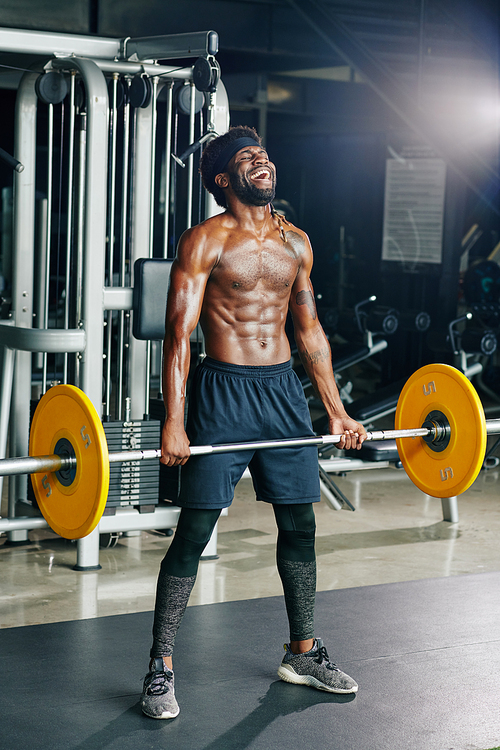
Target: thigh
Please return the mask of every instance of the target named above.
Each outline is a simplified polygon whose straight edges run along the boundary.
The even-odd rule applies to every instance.
[[[301,448],[285,448],[257,451],[250,464],[250,469],[257,499],[275,504],[298,504],[318,502],[320,498],[319,474],[317,450],[313,445]]]
[[[258,500],[274,503],[296,503],[315,502],[320,500],[318,457],[317,447],[312,446],[272,449],[257,451],[252,459],[250,467]],[[302,387],[294,371],[290,369],[266,389],[263,400],[263,410],[265,414],[266,431],[262,439],[282,439],[300,437],[309,437],[314,435],[307,403],[304,396]]]
[[[235,487],[252,457],[252,452],[243,451],[230,453],[210,454],[202,456],[191,456],[185,465],[181,467],[179,496],[177,502],[182,508],[194,508],[221,509],[230,506],[234,496]]]

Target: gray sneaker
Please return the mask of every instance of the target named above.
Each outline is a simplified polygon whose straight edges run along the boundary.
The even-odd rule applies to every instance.
[[[353,679],[343,672],[334,664],[330,662],[326,649],[321,639],[315,639],[314,646],[310,651],[303,654],[294,654],[286,643],[284,647],[286,652],[278,671],[278,676],[284,681],[296,684],[305,685],[329,692],[342,694],[357,693],[358,685]]]
[[[140,703],[143,713],[149,717],[157,719],[170,719],[174,718],[179,714],[180,710],[174,694],[174,673],[166,667],[162,658],[153,659],[151,670],[145,677]]]

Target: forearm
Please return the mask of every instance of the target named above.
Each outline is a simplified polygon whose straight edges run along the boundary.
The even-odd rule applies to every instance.
[[[329,417],[332,418],[346,415],[345,409],[340,398],[333,371],[330,346],[322,328],[319,326],[312,330],[296,335],[296,341],[301,361],[318,396],[321,400]]]
[[[162,377],[163,395],[166,411],[166,421],[174,428],[184,428],[184,412],[187,382],[190,365],[190,347],[189,336],[177,337],[167,327],[163,348],[163,372]]]

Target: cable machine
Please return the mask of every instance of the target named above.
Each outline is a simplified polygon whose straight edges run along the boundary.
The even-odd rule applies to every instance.
[[[122,40],[0,29],[0,51],[40,55],[24,74],[18,87],[15,116],[14,178],[11,302],[8,318],[0,319],[0,457],[5,457],[8,438],[11,455],[27,455],[32,404],[55,382],[75,384],[84,390],[105,422],[148,418],[151,387],[159,385],[161,362],[160,343],[135,339],[132,334],[133,266],[138,258],[173,258],[180,233],[219,210],[212,198],[202,190],[195,155],[208,140],[229,127],[228,101],[217,61],[218,37],[214,31]],[[77,569],[98,568],[99,534],[97,530],[77,543]],[[25,477],[11,477],[9,487],[9,517],[16,517],[29,496]],[[127,520],[126,528],[161,528],[172,520],[157,518]],[[27,539],[27,530],[9,531],[10,542],[21,543]],[[169,61],[196,58],[194,65],[175,67]],[[113,530],[113,522],[108,519],[106,530]]]

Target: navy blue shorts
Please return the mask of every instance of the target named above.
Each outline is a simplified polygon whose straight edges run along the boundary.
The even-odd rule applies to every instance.
[[[220,362],[207,357],[196,369],[190,393],[186,431],[192,445],[206,445],[314,436],[310,415],[300,382],[289,362],[268,366],[243,366]],[[242,451],[191,457],[181,469],[178,506],[194,508],[223,508],[231,505],[235,487],[247,466],[250,470],[257,499],[268,503],[287,504],[315,502],[320,500],[318,453],[316,446]]]

